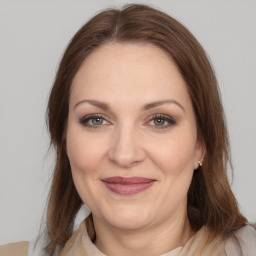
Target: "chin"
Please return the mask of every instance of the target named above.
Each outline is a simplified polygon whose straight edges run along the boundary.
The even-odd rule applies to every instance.
[[[129,209],[117,212],[113,212],[108,215],[110,216],[106,216],[105,220],[112,226],[119,229],[132,230],[139,229],[143,228],[147,226],[151,223],[152,216],[151,216],[145,211],[133,209]]]
[[[148,222],[145,219],[143,220],[139,218],[135,218],[131,219],[127,218],[121,218],[119,219],[114,219],[112,222],[110,219],[111,223],[110,224],[114,227],[118,229],[127,230],[131,230],[142,229],[147,226]]]

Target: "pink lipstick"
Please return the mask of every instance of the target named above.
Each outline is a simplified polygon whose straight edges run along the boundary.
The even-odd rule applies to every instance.
[[[105,186],[110,190],[115,193],[122,195],[130,195],[138,193],[145,190],[151,186],[153,185],[153,183],[157,180],[139,177],[122,177],[116,176],[114,177],[110,177],[102,180]]]

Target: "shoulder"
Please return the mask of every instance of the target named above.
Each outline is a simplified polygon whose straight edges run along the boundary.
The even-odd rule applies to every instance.
[[[0,255],[3,256],[27,256],[28,254],[28,252],[29,242],[26,241],[22,242],[11,243],[4,245],[0,246]]]
[[[225,248],[227,255],[236,256],[241,256],[239,255],[248,256],[255,256],[256,250],[256,231],[254,227],[249,225],[247,225],[233,233],[233,234],[225,243]]]

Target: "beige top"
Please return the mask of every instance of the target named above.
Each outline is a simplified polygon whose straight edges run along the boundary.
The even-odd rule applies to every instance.
[[[2,246],[0,246],[0,256],[27,256],[28,254],[28,252],[29,242],[25,241],[24,242],[20,242],[7,244]]]
[[[190,238],[183,248],[180,247],[160,256],[242,256],[256,256],[256,232],[254,228],[248,225],[236,231],[228,240],[224,242],[218,237],[209,242],[209,232],[206,227],[202,227],[192,238]],[[72,236],[61,251],[59,256],[105,256],[91,241],[88,235],[83,221],[77,231]],[[27,242],[19,242],[0,246],[0,256],[28,256],[28,247],[29,243]],[[34,254],[32,251],[29,256],[41,256],[41,253]]]
[[[180,247],[162,255],[161,256],[206,256],[226,256],[224,242],[218,237],[211,241],[208,240],[210,234],[206,227],[202,227],[192,238],[190,238],[183,248]],[[79,255],[88,256],[107,256],[101,252],[92,242],[88,236],[85,223],[84,224],[84,220],[80,225],[79,229],[76,231],[68,241],[65,246],[60,252],[59,256],[75,256]]]

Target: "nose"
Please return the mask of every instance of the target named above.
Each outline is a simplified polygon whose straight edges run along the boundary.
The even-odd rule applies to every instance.
[[[145,150],[143,149],[141,136],[140,137],[137,131],[136,133],[136,129],[125,127],[117,129],[116,130],[111,139],[111,146],[108,155],[110,161],[124,168],[128,168],[133,166],[136,165],[144,160],[146,156]]]

